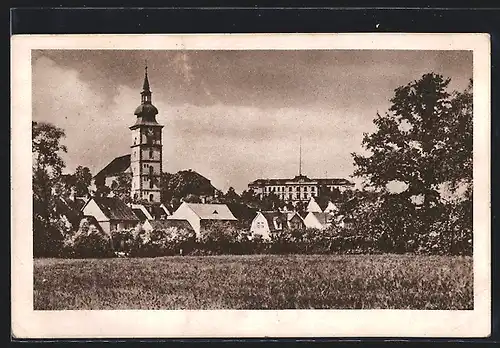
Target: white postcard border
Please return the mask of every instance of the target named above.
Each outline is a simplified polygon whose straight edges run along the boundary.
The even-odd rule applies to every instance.
[[[12,228],[11,232],[12,316],[12,334],[18,338],[99,338],[192,337],[486,337],[491,331],[490,162],[490,39],[488,34],[456,34],[360,33],[356,34],[214,34],[192,35],[16,35],[11,38],[11,165],[12,203],[11,210]],[[464,311],[350,310],[279,310],[145,311],[33,311],[32,193],[31,162],[31,49],[107,49],[248,50],[317,49],[386,50],[473,50],[474,153],[473,157],[474,203],[474,310]]]

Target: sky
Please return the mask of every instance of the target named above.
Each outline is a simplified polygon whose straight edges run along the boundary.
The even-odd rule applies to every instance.
[[[467,51],[388,51],[378,50],[268,51],[187,51],[101,50],[32,50],[32,70],[33,120],[51,123],[65,130],[66,136],[63,141],[69,152],[63,155],[67,172],[72,172],[79,165],[88,166],[94,175],[115,157],[130,153],[131,137],[129,128],[135,121],[134,109],[139,105],[146,60],[153,103],[158,109],[157,121],[163,125],[163,171],[171,172],[192,169],[210,179],[215,187],[225,191],[231,186],[239,192],[247,188],[248,183],[259,178],[293,178],[299,171],[299,138],[302,144],[302,174],[312,178],[322,177],[356,179],[350,177],[354,169],[351,153],[363,152],[361,145],[364,132],[374,132],[373,120],[378,112],[387,112],[395,88],[417,79],[430,71],[451,78],[450,90],[463,90],[472,76],[472,53]]]

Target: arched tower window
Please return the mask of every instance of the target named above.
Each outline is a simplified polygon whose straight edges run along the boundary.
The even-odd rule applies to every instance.
[[[149,196],[149,200],[152,201],[153,201],[153,194],[150,194]]]
[[[150,188],[153,188],[153,166],[149,166],[149,172]]]

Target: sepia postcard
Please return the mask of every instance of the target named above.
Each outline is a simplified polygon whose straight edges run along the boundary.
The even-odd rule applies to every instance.
[[[491,323],[490,218],[490,40],[488,34],[363,34],[69,35],[14,35],[11,40],[12,204],[12,335],[17,338],[110,338],[393,337],[488,337]]]

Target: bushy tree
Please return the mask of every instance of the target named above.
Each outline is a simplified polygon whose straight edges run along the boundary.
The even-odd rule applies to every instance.
[[[117,177],[112,183],[110,188],[110,192],[112,192],[114,196],[118,197],[121,200],[126,203],[132,202],[131,191],[132,173],[121,172]]]
[[[369,155],[353,154],[355,169],[354,176],[365,177],[367,186],[378,193],[382,201],[377,205],[364,207],[364,209],[376,209],[373,213],[364,211],[375,216],[369,230],[388,233],[396,228],[390,238],[394,244],[404,243],[396,239],[395,234],[403,234],[401,238],[407,242],[413,241],[417,244],[421,237],[414,234],[427,234],[436,226],[446,213],[442,197],[442,188],[447,185],[454,191],[461,185],[468,185],[472,178],[472,84],[462,93],[448,93],[449,80],[440,75],[431,73],[424,75],[418,80],[396,89],[389,112],[382,115],[378,114],[374,120],[377,130],[371,134],[365,134],[362,143]],[[390,183],[399,185],[402,189],[395,193],[388,189]]]
[[[202,227],[200,232],[199,243],[207,252],[214,254],[232,254],[237,252],[237,245],[241,237],[240,232],[236,227],[234,223],[223,221],[210,221],[205,224]]]
[[[82,219],[78,231],[72,235],[68,235],[64,242],[64,247],[65,255],[77,258],[96,258],[109,257],[113,256],[113,251],[110,237],[99,229],[94,225],[89,223],[86,219]]]
[[[240,203],[241,201],[241,197],[238,195],[233,187],[229,187],[225,195],[224,196],[224,202],[227,203]]]
[[[85,196],[89,194],[89,188],[91,185],[92,175],[88,167],[81,166],[77,166],[75,172],[72,176],[74,177],[74,182],[75,192],[77,196]]]
[[[55,184],[61,176],[61,172],[65,165],[60,155],[68,150],[61,142],[65,135],[63,130],[51,124],[47,123],[32,122],[32,169],[33,191],[33,252],[35,257],[40,256],[52,256],[57,255],[62,246],[63,236],[58,227],[59,216],[57,211],[55,189]]]
[[[210,181],[198,173],[192,170],[183,170],[185,171],[180,171],[174,174],[166,172],[162,173],[161,182],[162,183],[161,190],[161,196],[164,204],[169,204],[172,199],[182,199],[191,194],[199,197],[204,196],[214,196],[215,190]]]

